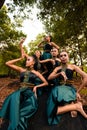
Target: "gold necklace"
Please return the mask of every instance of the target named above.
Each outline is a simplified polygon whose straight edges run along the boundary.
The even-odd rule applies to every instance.
[[[63,65],[62,66],[62,71],[64,71],[65,72],[67,68],[67,64]]]

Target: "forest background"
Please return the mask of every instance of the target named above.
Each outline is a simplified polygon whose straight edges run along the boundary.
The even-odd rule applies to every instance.
[[[22,37],[26,37],[26,34],[25,34],[19,29],[22,28],[22,24],[24,19],[29,19],[29,13],[31,12],[33,7],[35,6],[40,10],[37,15],[37,18],[41,20],[45,28],[45,34],[44,33],[38,34],[35,40],[29,42],[28,45],[29,50],[24,46],[25,51],[30,55],[36,51],[34,50],[41,49],[36,46],[42,41],[44,35],[46,34],[51,34],[55,43],[59,45],[61,49],[66,48],[66,49],[70,54],[70,61],[75,64],[81,66],[83,66],[85,72],[87,72],[87,1],[85,0],[75,0],[77,1],[69,0],[47,0],[49,1],[43,0],[37,0],[39,1],[33,0],[12,0],[12,2],[7,4],[8,5],[4,5],[5,1],[6,0],[1,0],[0,3],[0,77],[5,76],[16,75],[16,73],[7,67],[6,68],[5,62],[12,59],[17,58],[21,55],[20,54],[19,42]],[[14,21],[12,22],[10,17],[9,17],[8,13],[12,14]],[[19,63],[19,65],[24,65],[24,61]]]

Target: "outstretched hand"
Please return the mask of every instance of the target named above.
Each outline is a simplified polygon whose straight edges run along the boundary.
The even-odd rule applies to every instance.
[[[23,44],[26,38],[22,38],[19,44],[20,44],[20,46]]]

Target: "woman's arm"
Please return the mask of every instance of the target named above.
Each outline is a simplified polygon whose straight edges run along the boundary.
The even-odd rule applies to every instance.
[[[47,59],[43,60],[39,60],[40,63],[45,63],[49,62],[54,63],[54,60],[52,59]]]
[[[85,73],[85,72],[80,69],[82,68],[77,67],[79,66],[74,65],[74,70],[82,76],[82,82],[80,86],[77,91],[78,92],[80,92],[82,88],[86,86],[87,84],[87,73]]]
[[[58,73],[57,74],[58,70],[62,67],[56,67],[52,73],[48,76],[48,80],[51,80],[56,78],[60,76],[60,75],[63,76],[65,82],[67,79],[67,77],[64,71],[62,71]]]
[[[56,67],[53,71],[48,77],[48,80],[51,80],[57,78],[60,74],[61,73],[57,73],[58,69],[58,67]]]
[[[19,72],[20,72],[20,73],[25,71],[25,69],[14,64],[17,62],[22,60],[24,58],[21,57],[13,60],[11,60],[6,62],[6,65],[11,68]]]
[[[36,75],[42,80],[40,81],[44,82],[36,86],[39,87],[43,87],[48,85],[48,83],[45,78],[44,78],[42,74],[40,74],[37,70]]]
[[[59,50],[60,48],[58,45],[53,42],[51,42],[51,45],[57,49]]]
[[[43,63],[51,62],[53,64],[56,62],[52,59],[47,59],[45,60],[39,60],[40,63],[43,64],[44,72],[43,70],[42,75],[45,75],[48,71],[48,70],[45,64]]]
[[[23,44],[25,40],[25,38],[21,40],[19,44],[20,46],[21,54],[22,58],[24,55],[27,59],[28,55],[26,52],[25,54],[25,52],[22,45],[23,45]]]
[[[38,45],[38,47],[43,48],[44,47],[43,43],[44,45],[44,41],[40,42]]]
[[[48,83],[44,77],[41,75],[43,74],[41,74],[37,71],[38,72],[34,71],[35,74],[40,78],[43,83],[42,83],[38,85],[34,86],[33,91],[34,92],[36,97],[37,97],[37,93],[36,92],[37,88],[44,87],[48,85]]]

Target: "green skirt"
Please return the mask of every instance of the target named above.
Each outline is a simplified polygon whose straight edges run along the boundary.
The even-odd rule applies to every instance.
[[[69,104],[71,102],[76,100],[76,90],[73,86],[59,85],[61,86],[57,86],[53,88],[48,98],[47,103],[47,116],[49,125],[56,124],[58,124],[62,115],[63,114],[59,115],[56,115],[56,113],[58,106],[60,106],[68,103]]]
[[[51,59],[52,57],[51,53],[49,52],[43,52],[41,59],[43,60],[47,59]]]
[[[33,115],[34,115],[37,110],[38,107],[37,100],[35,97],[33,92],[28,88],[22,88],[18,90],[9,95],[5,100],[2,107],[0,111],[0,117],[4,119],[8,119],[9,121],[9,123],[8,130],[26,130],[28,126],[28,118],[29,118]]]

